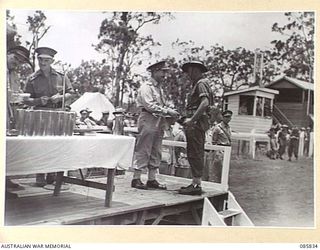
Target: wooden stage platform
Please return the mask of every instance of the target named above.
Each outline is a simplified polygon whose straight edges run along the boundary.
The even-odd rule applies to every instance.
[[[25,189],[14,192],[19,195],[19,198],[6,200],[5,205],[5,226],[26,225],[140,225],[200,225],[204,198],[208,197],[217,210],[221,211],[228,197],[228,192],[217,190],[215,183],[203,182],[202,186],[204,193],[200,196],[193,196],[181,195],[176,191],[182,186],[190,185],[190,179],[164,175],[158,175],[159,182],[166,183],[168,190],[139,190],[130,188],[132,173],[126,171],[125,175],[119,175],[115,176],[115,190],[113,194],[113,200],[110,208],[104,207],[105,191],[69,184],[69,189],[61,192],[60,196],[53,196],[53,191],[38,187],[33,187],[34,178],[19,179],[13,181],[22,185]],[[106,177],[104,178],[96,178],[95,181],[106,183]],[[146,182],[146,175],[143,175],[142,180]]]

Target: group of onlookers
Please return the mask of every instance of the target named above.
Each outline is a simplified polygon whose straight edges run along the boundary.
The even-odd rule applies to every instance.
[[[306,130],[303,126],[299,129],[296,125],[290,128],[285,124],[282,125],[278,124],[276,126],[272,126],[268,132],[268,135],[270,139],[270,149],[267,153],[267,156],[271,159],[279,159],[283,160],[284,155],[287,150],[288,156],[288,161],[291,161],[293,156],[298,160],[299,152],[300,147],[302,151],[300,155],[309,156],[309,149],[311,128],[308,126]],[[303,144],[299,143],[303,142]]]
[[[114,119],[110,119],[110,112],[108,111],[104,111],[103,110],[101,119],[99,120],[94,119],[90,114],[93,112],[88,108],[84,108],[86,109],[82,109],[79,113],[81,115],[76,118],[76,125],[86,125],[87,128],[91,128],[97,126],[106,126],[111,132],[113,129],[114,123]],[[135,127],[136,125],[136,114],[126,113],[123,112],[123,126],[126,127]]]

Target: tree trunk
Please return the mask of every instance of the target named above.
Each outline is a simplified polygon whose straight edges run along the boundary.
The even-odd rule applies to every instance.
[[[120,54],[120,58],[119,63],[116,70],[115,86],[116,90],[115,97],[115,104],[114,102],[115,107],[118,107],[120,104],[120,88],[121,72],[123,67],[124,59],[125,55],[127,50],[122,47]]]

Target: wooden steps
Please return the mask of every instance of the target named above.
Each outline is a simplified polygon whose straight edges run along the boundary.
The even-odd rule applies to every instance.
[[[203,214],[202,221],[202,225],[213,226],[254,226],[254,225],[243,209],[240,206],[235,199],[235,198],[229,190],[227,201],[226,199],[223,207],[219,212],[219,209],[213,205],[209,199],[207,198],[204,199]]]
[[[237,210],[222,210],[224,211],[220,211],[219,214],[222,218],[223,219],[227,219],[227,218],[235,216],[241,213],[241,211]]]

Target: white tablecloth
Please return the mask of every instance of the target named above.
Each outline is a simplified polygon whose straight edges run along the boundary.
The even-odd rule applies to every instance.
[[[134,137],[110,135],[100,135],[98,136],[56,136],[26,137],[22,136],[6,138],[6,174],[11,175],[28,174],[54,172],[71,170],[94,167],[113,168],[119,166],[126,169],[131,166],[133,157],[135,141]]]

